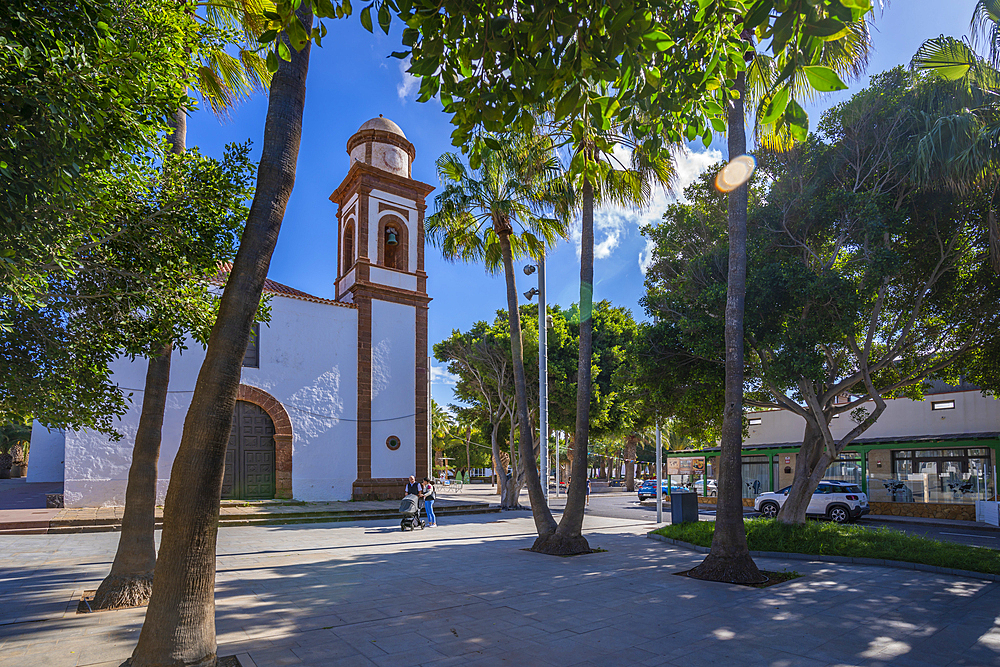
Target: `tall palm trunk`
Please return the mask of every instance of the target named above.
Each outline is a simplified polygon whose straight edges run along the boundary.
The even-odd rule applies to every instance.
[[[510,238],[512,231],[509,222],[503,221],[495,225],[502,252],[507,290],[508,312],[513,363],[517,417],[519,428],[518,454],[523,464],[523,481],[528,490],[532,513],[537,533],[541,536],[552,534],[556,528],[556,523],[546,503],[542,489],[540,478],[533,453],[533,437],[528,408],[521,328]],[[507,504],[517,506],[518,498],[507,498]],[[512,473],[517,476],[518,470],[514,469],[512,460]]]
[[[156,564],[152,594],[137,646],[131,659],[133,667],[210,667],[216,664],[215,606],[214,601],[217,531],[224,463],[244,355],[284,213],[293,185],[300,140],[310,46],[308,42],[300,52],[293,49],[290,62],[282,60],[272,82],[255,194],[241,242],[224,294],[185,422],[182,438],[171,473],[164,512],[164,524],[160,553]],[[308,33],[313,19],[308,1],[297,12]]]
[[[590,411],[593,319],[594,228],[593,223],[594,190],[590,180],[585,178],[582,190],[581,251],[581,271],[578,378],[575,434],[573,444],[572,474],[564,511],[555,533],[549,536],[540,536],[535,542],[531,550],[552,554],[577,554],[590,552],[589,542],[581,535],[586,502],[586,491],[588,472],[589,417]]]
[[[171,363],[172,345],[166,344],[158,355],[149,358],[141,413],[132,453],[132,460],[129,471],[121,533],[116,554],[110,572],[97,589],[92,606],[98,610],[142,605],[148,601],[151,592],[156,558],[155,535],[155,506],[158,460]]]
[[[143,605],[148,601],[152,588],[153,573],[156,560],[155,535],[155,507],[158,457],[161,444],[161,434],[169,383],[172,345],[168,343],[154,356],[149,359],[139,423],[137,429],[129,471],[121,533],[117,550],[110,572],[97,589],[92,605],[96,610]],[[180,155],[186,151],[186,110],[178,109],[171,120],[170,153]]]
[[[725,316],[725,402],[721,438],[716,522],[710,553],[703,562],[691,571],[691,576],[703,579],[741,583],[761,582],[765,579],[749,555],[743,519],[742,487],[742,416],[744,352],[744,307],[746,290],[748,185],[744,184],[728,194],[729,240],[728,288]],[[745,118],[744,114],[745,72],[739,72],[734,85],[740,97],[728,103],[728,144],[730,160],[746,153]]]

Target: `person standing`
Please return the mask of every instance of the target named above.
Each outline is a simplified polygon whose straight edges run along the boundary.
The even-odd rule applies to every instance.
[[[425,477],[423,480],[424,485],[422,490],[423,494],[425,512],[428,523],[428,527],[436,527],[436,517],[433,510],[433,507],[436,496],[435,489],[433,483],[429,478]]]
[[[422,495],[421,489],[421,485],[415,480],[415,475],[410,475],[404,490],[404,495],[417,495],[418,497]]]
[[[589,478],[587,479],[586,490],[586,505],[589,506],[589,500],[591,492],[591,482]]]

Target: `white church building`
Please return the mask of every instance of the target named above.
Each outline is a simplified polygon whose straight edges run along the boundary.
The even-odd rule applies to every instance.
[[[337,205],[338,257],[335,299],[319,298],[268,279],[264,291],[270,294],[271,321],[257,326],[244,361],[225,469],[223,497],[237,499],[349,500],[400,497],[408,475],[428,475],[428,303],[424,265],[424,231],[425,198],[434,188],[410,178],[415,149],[396,124],[380,116],[364,123],[347,143],[350,171],[329,199]],[[135,433],[138,425],[147,365],[144,359],[122,359],[113,364],[113,380],[133,402],[117,427],[124,437],[115,441],[96,431],[51,431],[36,423],[33,428],[28,481],[62,482],[66,507],[123,505]],[[198,373],[206,353],[194,343],[181,353],[174,351],[159,461],[158,497],[162,501]]]

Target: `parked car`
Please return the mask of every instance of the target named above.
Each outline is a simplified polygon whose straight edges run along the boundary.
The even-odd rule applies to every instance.
[[[707,494],[706,494],[703,480],[699,480],[690,484],[691,489],[700,495],[706,495],[710,497],[718,496],[717,480],[713,479],[709,479],[707,483]]]
[[[649,498],[655,498],[656,493],[656,479],[644,481],[637,489],[638,498],[640,502]],[[661,487],[663,497],[669,497],[670,493],[681,493],[690,492],[691,490],[687,488],[678,486],[671,486],[664,482]]]
[[[867,496],[856,483],[823,480],[818,484],[807,509],[807,515],[828,517],[831,521],[839,523],[854,521],[870,512]],[[778,491],[761,493],[755,500],[755,509],[765,516],[771,518],[775,517],[787,498],[790,486]]]

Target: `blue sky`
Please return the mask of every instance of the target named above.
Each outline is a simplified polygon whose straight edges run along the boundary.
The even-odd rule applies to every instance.
[[[296,181],[270,268],[270,278],[316,295],[333,298],[336,267],[336,207],[327,199],[347,173],[346,142],[364,121],[381,114],[397,123],[416,147],[413,178],[438,186],[433,162],[443,152],[452,151],[449,120],[438,102],[416,103],[416,81],[404,73],[400,61],[385,56],[400,48],[398,24],[390,35],[367,33],[356,18],[327,22],[329,33],[321,47],[312,50],[307,86],[307,97]],[[595,299],[607,299],[630,308],[638,319],[645,317],[638,303],[643,293],[642,260],[646,253],[646,242],[638,230],[639,226],[659,219],[672,194],[660,192],[647,210],[605,209],[596,214]],[[426,267],[431,304],[429,322],[431,344],[448,336],[453,329],[465,330],[476,320],[493,318],[496,310],[505,307],[503,276],[488,276],[479,265],[448,264],[433,248],[427,248]],[[941,34],[966,35],[975,0],[896,0],[878,17],[869,72],[876,73],[907,62],[925,39]],[[259,157],[267,100],[263,94],[233,110],[223,121],[206,111],[198,111],[189,120],[188,143],[209,155],[220,156],[226,143],[253,140],[255,158]],[[549,302],[567,306],[579,298],[579,269],[576,241],[569,239],[550,251],[548,267]],[[707,152],[699,143],[679,164],[681,189],[706,167],[725,157],[725,139],[720,137]],[[813,126],[822,110],[866,85],[866,78],[851,84],[851,90],[829,95],[808,108]],[[433,398],[443,405],[452,401],[451,390],[444,369],[434,369]],[[519,293],[531,288],[536,280],[517,271]]]

